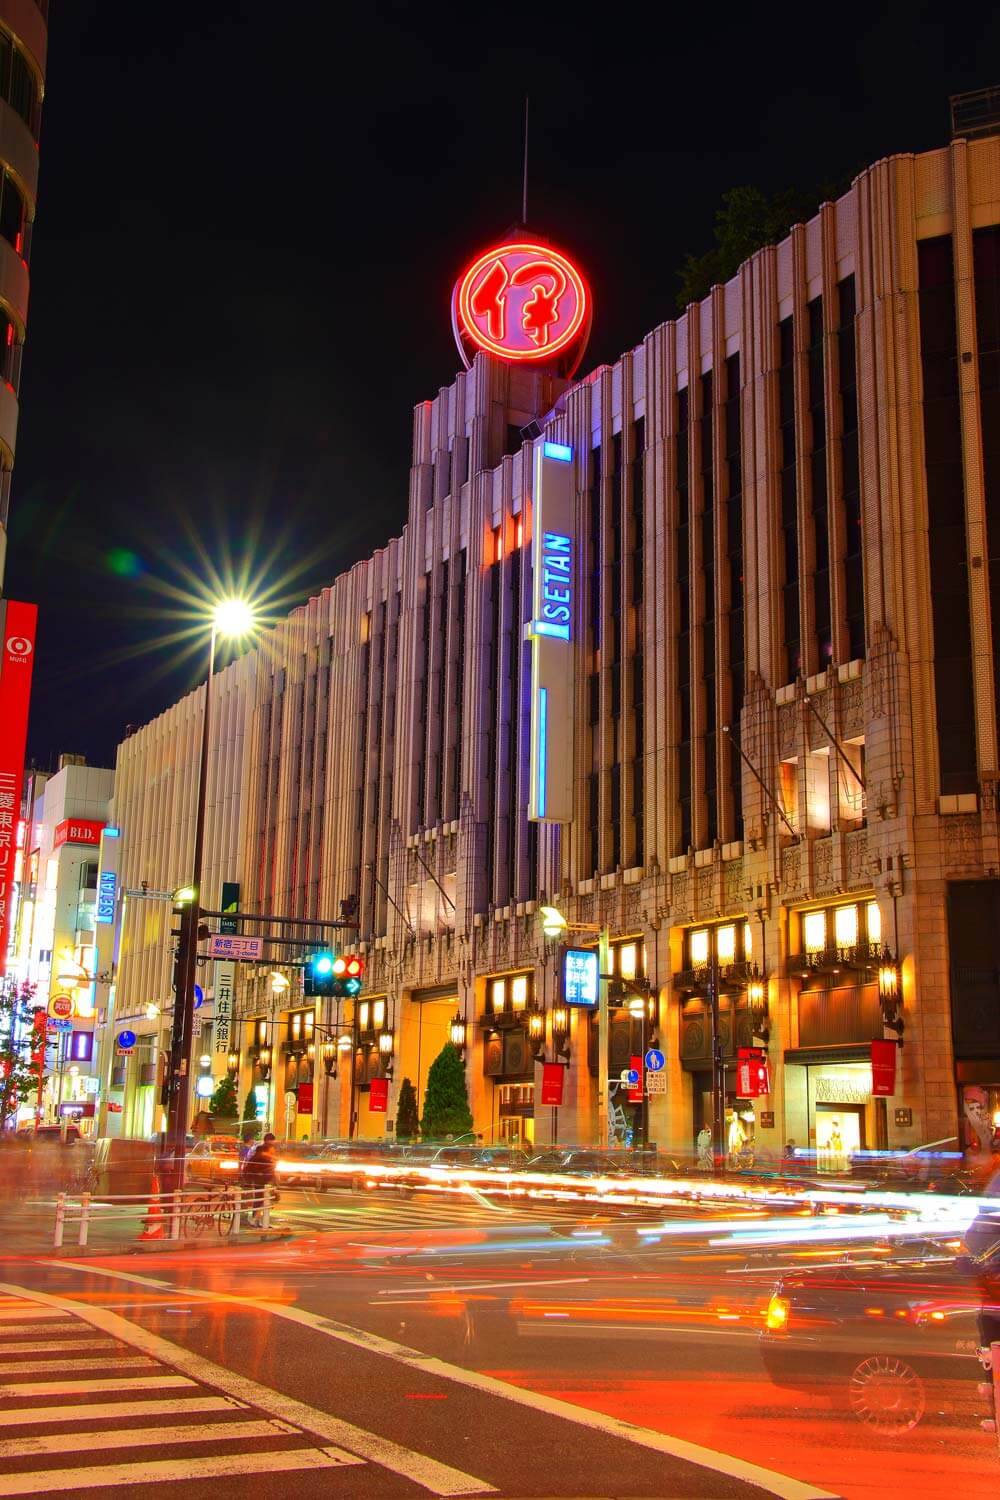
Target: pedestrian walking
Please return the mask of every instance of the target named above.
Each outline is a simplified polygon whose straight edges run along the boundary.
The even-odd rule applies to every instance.
[[[276,1172],[276,1136],[269,1132],[264,1135],[262,1142],[252,1151],[243,1164],[241,1176],[241,1184],[247,1197],[248,1222],[258,1227],[261,1223],[265,1191],[274,1184]]]

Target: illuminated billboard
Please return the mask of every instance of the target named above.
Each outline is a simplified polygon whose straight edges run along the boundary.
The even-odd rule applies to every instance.
[[[553,247],[518,239],[497,244],[478,255],[455,284],[452,301],[453,331],[464,362],[469,367],[476,352],[480,350],[506,362],[552,365],[565,375],[573,373],[582,355],[591,324],[591,295],[583,275],[570,258]]]
[[[565,824],[573,819],[573,766],[575,703],[577,541],[576,537],[576,502],[573,449],[567,444],[543,439],[534,447],[532,514],[532,618],[528,630],[532,645],[529,820]]]
[[[570,948],[565,951],[563,961],[563,998],[565,1004],[596,1009],[599,1002],[599,954],[596,948],[582,949]]]

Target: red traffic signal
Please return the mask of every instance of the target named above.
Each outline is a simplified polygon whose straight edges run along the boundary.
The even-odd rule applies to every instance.
[[[359,978],[363,975],[365,966],[362,958],[355,956],[351,956],[346,960],[345,969],[346,976],[350,978]]]

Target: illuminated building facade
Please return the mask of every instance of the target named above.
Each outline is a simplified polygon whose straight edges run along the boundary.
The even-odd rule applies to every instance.
[[[0,0],[0,591],[3,583],[11,477],[16,445],[21,359],[26,330],[31,235],[37,198],[39,163],[38,147],[46,63],[48,0]]]
[[[304,1000],[299,974],[275,997],[267,967],[239,976],[241,1091],[265,1082],[269,1117],[287,1134],[383,1134],[404,1075],[422,1097],[428,1067],[449,1036],[462,1040],[477,1132],[528,1144],[599,1140],[597,1024],[586,1007],[562,1005],[560,945],[543,937],[537,911],[544,901],[611,938],[610,1078],[655,1040],[665,1055],[665,1088],[647,1099],[649,1139],[687,1150],[711,1112],[713,989],[724,1068],[727,1146],[734,1158],[811,1144],[831,1166],[859,1147],[911,1146],[979,1129],[1000,1103],[998,727],[1000,574],[989,560],[1000,548],[1000,135],[986,133],[919,156],[892,156],[863,172],[846,195],[746,262],[733,280],[582,381],[477,353],[467,373],[415,411],[408,515],[403,534],[296,612],[243,661],[239,765],[227,766],[230,868],[248,910],[333,918],[356,896],[359,948],[368,963],[364,1002],[342,1010]],[[573,475],[568,537],[573,553],[565,712],[549,722],[549,763],[563,756],[570,820],[556,823],[539,803],[538,604],[532,573],[533,519],[545,446]],[[123,744],[118,767],[132,778],[116,804],[128,861],[132,820],[145,818],[151,756],[192,767],[197,697],[185,701],[185,761],[162,717]],[[737,1049],[757,1044],[767,1057],[771,1093],[741,1099]],[[896,1037],[906,1025],[890,1093],[873,1095],[871,1041]],[[540,1104],[541,1063],[569,1059],[560,1107]],[[170,997],[166,950],[146,972],[132,1001]],[[616,1084],[610,1101],[619,1128],[641,1129],[642,1111]],[[372,1110],[372,1081],[392,1071],[387,1113]]]
[[[34,1004],[48,1009],[57,996],[64,1006],[58,1017],[50,1010],[50,1035],[46,1066],[48,1081],[41,1101],[43,1118],[54,1121],[62,1114],[78,1122],[85,1134],[93,1131],[97,1117],[98,1083],[96,979],[97,971],[97,871],[102,832],[108,825],[114,773],[109,769],[86,766],[81,756],[62,755],[57,772],[50,775],[34,773],[29,777],[19,900],[10,971],[20,980],[34,986]],[[37,1101],[33,1096],[20,1110],[21,1119],[34,1119]]]

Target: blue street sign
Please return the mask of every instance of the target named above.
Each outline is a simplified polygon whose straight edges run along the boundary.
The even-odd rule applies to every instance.
[[[56,1019],[50,1023],[58,1031],[63,1032],[72,1031],[74,1022],[70,1019]]]
[[[200,1008],[204,1000],[204,994],[202,989],[197,983],[194,987],[194,1009]]]
[[[635,1069],[629,1069],[627,1072],[627,1087],[634,1088],[639,1085],[639,1072]]]
[[[121,1048],[130,1048],[135,1046],[137,1038],[135,1033],[130,1030],[122,1030],[117,1037],[117,1045]]]
[[[646,1051],[644,1060],[646,1069],[650,1072],[659,1072],[664,1068],[665,1062],[664,1054],[660,1051],[656,1049],[650,1049]]]

